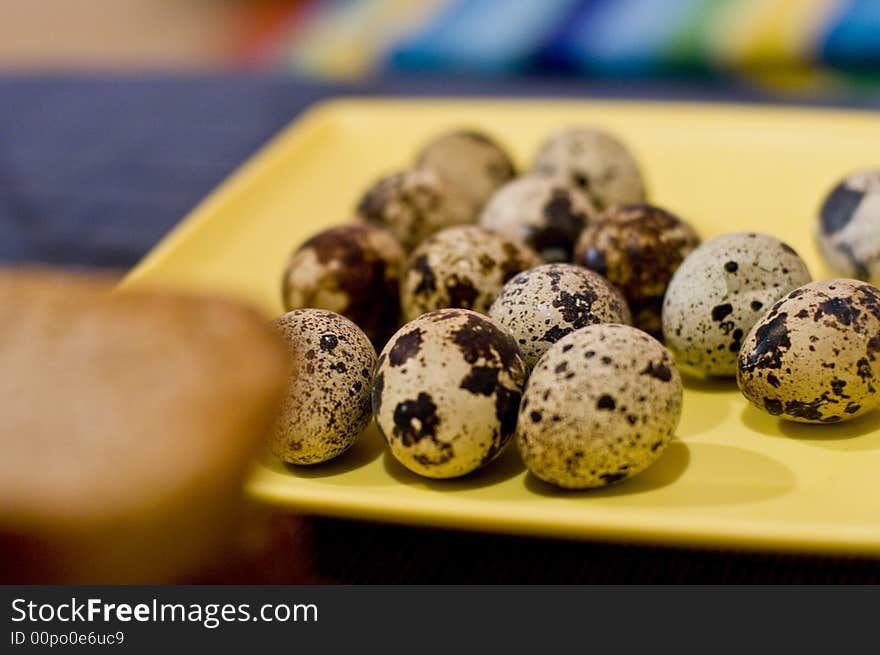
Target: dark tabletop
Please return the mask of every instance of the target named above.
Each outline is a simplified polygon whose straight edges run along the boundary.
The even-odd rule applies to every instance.
[[[727,83],[658,82],[586,82],[573,79],[503,80],[390,77],[355,85],[329,85],[271,76],[224,75],[192,77],[142,76],[135,78],[93,77],[0,77],[0,263],[38,263],[125,269],[135,264],[173,225],[243,160],[311,103],[336,95],[471,95],[646,98],[751,102],[769,102],[760,92]],[[447,531],[318,518],[311,520],[313,568],[323,580],[348,583],[424,583],[759,582],[880,582],[880,560],[828,558],[612,545]],[[800,99],[807,103],[880,108],[880,97],[873,99]]]

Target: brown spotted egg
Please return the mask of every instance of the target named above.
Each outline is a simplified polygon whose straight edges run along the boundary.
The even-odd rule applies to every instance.
[[[741,391],[747,399],[760,409],[789,420],[810,423],[831,423],[852,419],[877,408],[880,403],[880,289],[864,282],[848,279],[832,279],[810,283],[795,290],[773,305],[769,312],[756,323],[745,339],[739,356],[737,380]]]
[[[430,478],[449,478],[464,475],[490,462],[500,453],[514,432],[521,393],[527,375],[524,360],[513,338],[499,325],[485,316],[464,309],[445,309],[426,314],[407,324],[394,335],[380,355],[373,382],[372,405],[377,424],[395,458],[411,471]]]
[[[296,464],[312,464],[327,461],[341,454],[351,446],[370,421],[370,383],[376,360],[375,350],[366,335],[351,321],[333,312],[316,309],[302,309],[289,312],[273,321],[289,350],[292,364],[288,387],[270,442],[271,451],[285,462]]]
[[[597,211],[585,195],[562,179],[536,176],[527,176],[513,181],[502,187],[489,201],[479,218],[479,224],[485,228],[523,242],[532,247],[546,262],[570,261],[575,242],[586,225],[597,215]]]
[[[670,353],[657,341],[641,330],[620,324],[600,324],[586,327],[571,333],[550,347],[532,371],[520,408],[517,432],[517,446],[529,471],[546,482],[568,489],[579,489],[604,486],[640,473],[658,459],[673,437],[680,418],[682,405],[682,383]]]
[[[574,263],[586,267],[603,275],[622,292],[632,313],[634,325],[658,337],[661,333],[661,308],[668,283],[681,263],[700,243],[698,235],[688,223],[664,209],[648,204],[621,205],[606,211],[582,233],[576,245]]]
[[[643,202],[646,197],[643,179],[636,160],[623,143],[609,133],[594,128],[572,128],[557,132],[545,141],[538,150],[533,169],[536,174],[563,177],[589,197],[593,205],[600,211],[616,205]]]
[[[357,324],[373,342],[381,345],[399,327],[399,278],[405,255],[400,245],[388,230],[365,224],[349,224],[325,230],[314,236],[300,246],[289,259],[283,275],[282,294],[285,309],[316,308],[330,310],[345,316]]]
[[[823,257],[838,273],[880,284],[880,170],[866,170],[850,174],[831,191],[821,206],[818,227],[818,243]]]
[[[529,367],[533,367],[551,345],[575,330],[597,323],[631,323],[631,317],[625,301],[619,291],[599,274],[578,266],[557,263],[544,265],[519,273],[508,282],[490,308],[489,315],[509,330],[517,341]]]
[[[417,157],[417,166],[432,169],[469,197],[476,211],[480,210],[492,194],[501,186],[514,177],[516,173],[513,162],[505,150],[495,141],[483,133],[471,130],[460,130],[441,135],[433,140],[424,147]]]
[[[450,226],[474,223],[476,219],[476,212],[471,201],[455,186],[441,177],[439,173],[429,168],[420,168],[401,172],[381,178],[361,197],[356,209],[357,216],[366,222],[387,228],[408,252],[431,234]]]
[[[753,232],[722,235],[703,244],[686,257],[673,276],[665,295],[662,313],[663,333],[665,342],[681,364],[691,367],[698,373],[716,376],[736,376],[737,358],[744,336],[775,302],[794,289],[810,282],[811,276],[805,263],[791,247],[772,236]]]
[[[424,313],[441,308],[460,308],[471,309],[485,314],[507,280],[520,271],[542,264],[540,258],[528,247],[507,237],[493,233],[476,226],[462,226],[441,231],[424,241],[411,255],[401,279],[401,301],[405,320],[412,320]]]

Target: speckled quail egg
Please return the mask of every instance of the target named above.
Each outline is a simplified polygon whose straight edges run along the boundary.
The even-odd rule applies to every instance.
[[[401,301],[405,319],[412,320],[424,313],[441,308],[467,308],[485,314],[507,280],[520,271],[542,264],[540,258],[528,247],[518,242],[476,226],[464,226],[444,230],[427,239],[412,254],[405,268],[401,282]]]
[[[681,379],[670,353],[656,340],[640,330],[620,324],[597,324],[575,331],[550,347],[533,370],[521,402],[517,432],[517,446],[529,471],[546,482],[568,489],[600,487],[637,474],[658,459],[673,437],[681,415],[683,393]]]
[[[345,316],[357,324],[374,343],[382,344],[399,326],[399,279],[405,256],[402,248],[390,232],[382,228],[364,224],[349,224],[322,231],[301,245],[290,258],[283,275],[282,294],[285,309],[316,308],[330,310]]]
[[[370,421],[370,383],[376,360],[375,350],[366,335],[351,321],[333,312],[316,309],[299,309],[282,315],[273,322],[290,351],[292,366],[288,388],[270,442],[271,451],[285,462],[296,464],[312,464],[327,461],[341,454],[351,446]]]
[[[771,310],[756,323],[745,339],[739,356],[737,380],[741,391],[750,402],[773,415],[794,421],[810,423],[831,423],[852,419],[877,408],[880,403],[880,289],[864,282],[850,279],[832,279],[810,283],[795,290],[772,306]]]
[[[574,263],[586,267],[603,275],[622,292],[632,313],[634,325],[656,336],[661,334],[661,313],[663,298],[668,284],[679,265],[701,243],[698,235],[688,223],[664,209],[646,204],[619,206],[605,211],[599,218],[584,230],[576,245]]]
[[[840,274],[880,284],[880,170],[867,170],[851,174],[833,189],[827,197],[820,210],[818,230],[818,243],[823,257]]]
[[[507,444],[515,429],[517,412],[526,374],[525,362],[513,338],[500,326],[488,317],[464,309],[445,309],[426,314],[407,324],[394,335],[380,355],[373,383],[372,404],[378,427],[389,444],[392,455],[411,471],[430,478],[449,478],[464,475],[492,461]]]
[[[476,212],[480,210],[489,198],[497,189],[515,176],[516,172],[513,162],[505,150],[495,141],[483,133],[471,130],[460,130],[444,134],[434,139],[423,148],[417,158],[417,166],[433,169],[468,196]]]
[[[381,178],[361,197],[356,209],[357,216],[365,222],[388,228],[407,252],[433,233],[451,226],[474,223],[477,215],[471,200],[459,189],[443,178],[434,169],[420,168],[401,172]]]
[[[489,315],[510,331],[518,343],[529,367],[533,367],[551,345],[575,330],[597,323],[631,323],[631,317],[625,301],[619,291],[599,274],[578,266],[557,263],[543,265],[520,273],[508,281],[489,310]]]
[[[497,191],[489,201],[479,218],[479,223],[482,227],[525,243],[537,251],[545,262],[570,261],[575,242],[588,222],[597,216],[597,212],[586,196],[560,178],[528,176],[510,182]]]
[[[637,162],[623,143],[609,133],[594,128],[570,128],[555,133],[542,144],[538,150],[533,169],[537,174],[564,177],[588,196],[596,208],[601,211],[615,205],[643,202],[646,197],[643,179]]]
[[[665,295],[662,313],[664,342],[681,363],[693,368],[696,372],[716,376],[736,376],[737,360],[743,337],[774,303],[794,289],[810,282],[811,276],[805,263],[790,246],[769,235],[757,233],[733,233],[717,237],[703,244],[686,257],[674,274]]]

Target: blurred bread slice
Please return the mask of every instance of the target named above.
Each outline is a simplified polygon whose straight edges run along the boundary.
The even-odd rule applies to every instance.
[[[216,566],[214,558],[236,528],[243,478],[275,415],[287,371],[285,354],[268,322],[250,310],[223,300],[155,292],[110,293],[114,282],[99,277],[35,271],[0,273],[0,581],[76,583],[163,583],[189,577],[202,566]]]

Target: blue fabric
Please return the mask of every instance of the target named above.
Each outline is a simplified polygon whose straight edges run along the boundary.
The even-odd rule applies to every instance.
[[[839,20],[833,24],[823,43],[822,59],[832,65],[843,67],[867,68],[880,66],[880,0],[848,0],[839,15]]]
[[[0,78],[0,262],[31,262],[123,268],[133,265],[185,214],[239,164],[308,105],[335,95],[477,95],[651,98],[759,101],[766,98],[745,88],[687,84],[588,82],[571,78],[511,80],[434,77],[386,77],[366,84],[345,86],[310,83],[283,77],[215,76],[211,77],[71,78]]]

